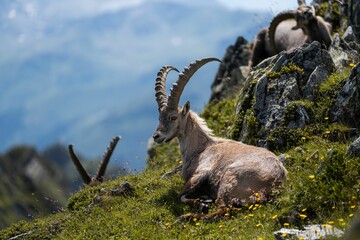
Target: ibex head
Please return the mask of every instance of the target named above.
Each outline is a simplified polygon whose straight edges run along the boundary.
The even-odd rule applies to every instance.
[[[316,12],[315,14],[315,9],[313,6],[309,6],[305,4],[305,2],[301,3],[299,3],[299,6],[296,11],[294,15],[294,17],[296,21],[297,25],[292,28],[293,30],[300,29],[300,28],[304,30],[306,29],[310,22],[315,21],[317,21]]]
[[[221,60],[214,58],[203,58],[205,59],[198,60],[191,64],[180,73],[178,78],[170,91],[170,94],[167,98],[166,91],[166,78],[168,73],[172,70],[179,72],[175,67],[169,66],[165,66],[161,68],[157,75],[155,86],[155,92],[156,100],[158,104],[159,116],[159,124],[156,130],[153,135],[154,141],[157,143],[167,142],[180,135],[180,129],[183,129],[184,121],[190,109],[190,103],[188,100],[182,108],[178,106],[181,94],[185,86],[195,72],[208,62]]]

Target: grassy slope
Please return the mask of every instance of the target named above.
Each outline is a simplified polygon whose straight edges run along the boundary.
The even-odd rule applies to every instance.
[[[210,223],[198,220],[187,222],[175,222],[178,216],[193,210],[180,202],[177,195],[181,190],[183,182],[178,175],[165,179],[159,179],[162,174],[180,164],[180,156],[177,144],[173,143],[157,147],[155,160],[149,160],[147,170],[137,175],[131,175],[107,182],[97,187],[83,189],[69,199],[68,207],[65,212],[28,222],[20,222],[7,229],[0,232],[0,240],[25,233],[24,239],[110,239],[114,238],[129,239],[266,239],[273,239],[273,232],[283,227],[292,227],[313,223],[328,223],[342,229],[347,226],[360,203],[360,159],[346,157],[346,147],[351,143],[346,137],[346,126],[327,123],[324,104],[329,104],[331,96],[328,91],[333,91],[344,77],[336,73],[323,85],[316,106],[312,105],[316,120],[309,128],[292,135],[293,139],[286,148],[277,153],[288,153],[286,166],[289,171],[288,180],[284,187],[275,193],[276,197],[265,205],[261,204],[245,206],[241,209],[231,209],[225,219]],[[217,135],[227,136],[235,119],[234,112],[236,98],[221,101],[220,103],[208,105],[202,115]],[[108,193],[126,180],[132,185],[134,192],[125,196],[112,196]],[[328,154],[328,149],[332,149],[332,154]],[[314,155],[315,150],[319,153]]]

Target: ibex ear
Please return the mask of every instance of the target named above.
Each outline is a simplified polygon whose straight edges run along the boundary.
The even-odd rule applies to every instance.
[[[306,1],[304,0],[298,0],[298,4],[299,6],[302,5],[306,5]]]
[[[184,117],[189,111],[190,109],[190,103],[188,100],[183,107],[182,110],[182,112],[181,112]]]

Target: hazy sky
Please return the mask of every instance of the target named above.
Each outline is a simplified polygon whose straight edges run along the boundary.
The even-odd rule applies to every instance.
[[[294,0],[216,0],[219,2],[232,9],[236,9],[257,10],[262,10],[274,12],[278,12],[278,11],[287,9],[291,9],[297,6],[297,2]]]

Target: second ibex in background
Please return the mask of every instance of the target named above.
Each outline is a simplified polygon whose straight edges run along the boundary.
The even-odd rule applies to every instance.
[[[249,63],[250,70],[264,59],[274,55],[284,50],[288,51],[300,46],[305,43],[310,43],[313,41],[318,41],[327,49],[331,43],[331,33],[332,29],[331,24],[327,22],[320,16],[316,16],[314,7],[306,5],[305,0],[298,0],[299,7],[295,10],[284,11],[275,16],[271,22],[269,28],[263,29],[259,32],[255,38],[252,49],[252,54]]]
[[[180,195],[180,199],[184,203],[199,207],[200,212],[205,209],[207,201],[202,202],[198,199],[205,196],[216,202],[218,209],[214,216],[223,214],[226,207],[246,202],[257,193],[262,193],[267,197],[275,186],[285,180],[287,172],[275,154],[265,149],[222,138],[214,137],[211,130],[207,127],[205,121],[196,114],[190,110],[190,101],[186,102],[183,107],[178,106],[181,94],[185,86],[194,73],[205,64],[211,61],[220,61],[215,58],[205,58],[191,64],[181,72],[168,97],[167,95],[165,83],[168,72],[177,69],[171,66],[166,66],[161,69],[157,77],[155,87],[159,113],[159,125],[153,136],[155,143],[168,142],[177,136],[183,161],[181,174],[185,181],[185,186]],[[190,214],[179,217],[182,219],[194,216]]]
[[[90,186],[94,186],[99,184],[103,182],[104,181],[104,177],[106,170],[108,164],[112,154],[118,142],[121,138],[120,136],[115,136],[112,140],[105,153],[104,154],[99,166],[97,173],[94,177],[90,177],[88,173],[85,169],[76,155],[73,149],[73,145],[69,145],[68,147],[70,156],[83,181],[85,185]]]

